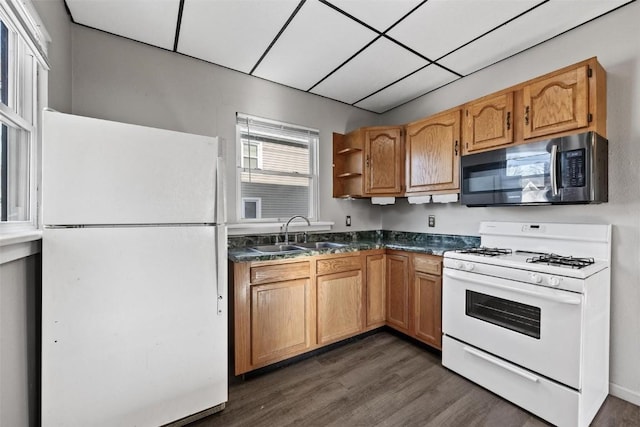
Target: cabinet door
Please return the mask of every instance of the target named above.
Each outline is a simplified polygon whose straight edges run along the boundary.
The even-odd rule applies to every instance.
[[[455,190],[459,188],[460,121],[460,110],[455,110],[407,125],[406,148],[407,165],[406,192],[425,192],[439,190]]]
[[[331,274],[317,277],[317,321],[318,343],[323,344],[345,338],[363,330],[362,302],[363,295],[362,270]]]
[[[255,285],[251,287],[251,357],[253,365],[261,365],[283,359],[304,351],[311,346],[310,320],[311,312],[311,287],[309,279],[299,279],[262,285]]]
[[[382,253],[378,255],[368,255],[366,258],[366,327],[373,326],[378,324],[382,325],[385,321],[385,287],[386,283],[385,278],[385,257]]]
[[[508,93],[471,103],[465,107],[465,111],[463,135],[465,144],[464,149],[465,154],[475,151],[508,144],[513,142],[513,92]]]
[[[426,343],[435,347],[441,350],[441,287],[442,281],[440,277],[430,275],[420,272],[414,272],[414,286],[415,324],[415,337]]]
[[[386,256],[387,281],[387,310],[386,317],[388,325],[405,332],[409,332],[409,285],[408,256],[392,254]]]
[[[401,128],[397,127],[390,128],[365,130],[365,193],[368,195],[376,195],[380,194],[393,195],[400,195],[402,192],[402,175],[404,158],[402,149]]]
[[[577,68],[558,75],[546,78],[525,86],[523,90],[524,116],[524,139],[531,138],[586,127],[588,123],[588,76],[589,68],[586,64]]]

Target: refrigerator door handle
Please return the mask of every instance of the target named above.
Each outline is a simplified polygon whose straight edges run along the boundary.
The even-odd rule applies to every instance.
[[[217,157],[216,180],[216,224],[226,224],[227,220],[226,215],[226,191],[224,183],[225,183],[225,165],[223,157]],[[225,244],[226,247],[226,241]]]
[[[220,317],[225,314],[226,300],[225,296],[228,277],[227,274],[227,233],[225,225],[219,225],[215,227],[216,229],[216,260],[217,282],[216,284],[217,288],[217,313]]]

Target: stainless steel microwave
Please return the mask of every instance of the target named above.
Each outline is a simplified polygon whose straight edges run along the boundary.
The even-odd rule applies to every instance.
[[[519,145],[465,156],[461,157],[461,203],[470,206],[603,203],[608,201],[608,141],[594,132],[573,135]]]

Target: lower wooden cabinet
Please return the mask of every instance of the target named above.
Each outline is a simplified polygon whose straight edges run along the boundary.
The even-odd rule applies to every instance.
[[[230,268],[233,292],[232,320],[235,374],[239,375],[292,357],[381,326],[386,325],[439,349],[441,348],[441,257],[391,250],[373,250],[353,253],[322,255],[286,260],[231,263]]]
[[[327,344],[357,334],[363,330],[363,311],[362,300],[363,290],[362,269],[325,275],[317,277],[317,324],[318,344]]]
[[[387,301],[387,310],[386,319],[387,325],[404,332],[409,332],[410,327],[409,322],[409,303],[410,299],[409,278],[409,255],[402,254],[394,251],[390,252],[386,255]]]
[[[397,251],[387,251],[387,325],[436,348],[441,350],[441,257],[429,255]]]
[[[413,277],[414,289],[414,302],[415,326],[414,333],[416,338],[441,350],[442,335],[441,328],[441,288],[442,282],[441,277],[419,272],[415,272]]]
[[[386,257],[384,254],[366,255],[366,327],[375,327],[384,325],[386,317]]]
[[[311,310],[311,284],[309,279],[301,279],[261,285],[251,286],[251,365],[260,365],[302,352],[311,347],[311,337],[309,331],[309,314]]]

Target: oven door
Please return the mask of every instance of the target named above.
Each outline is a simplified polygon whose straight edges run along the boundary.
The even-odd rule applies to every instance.
[[[581,388],[580,368],[581,350],[581,322],[583,298],[580,294],[473,273],[445,268],[443,282],[443,333],[447,335],[578,390]]]

